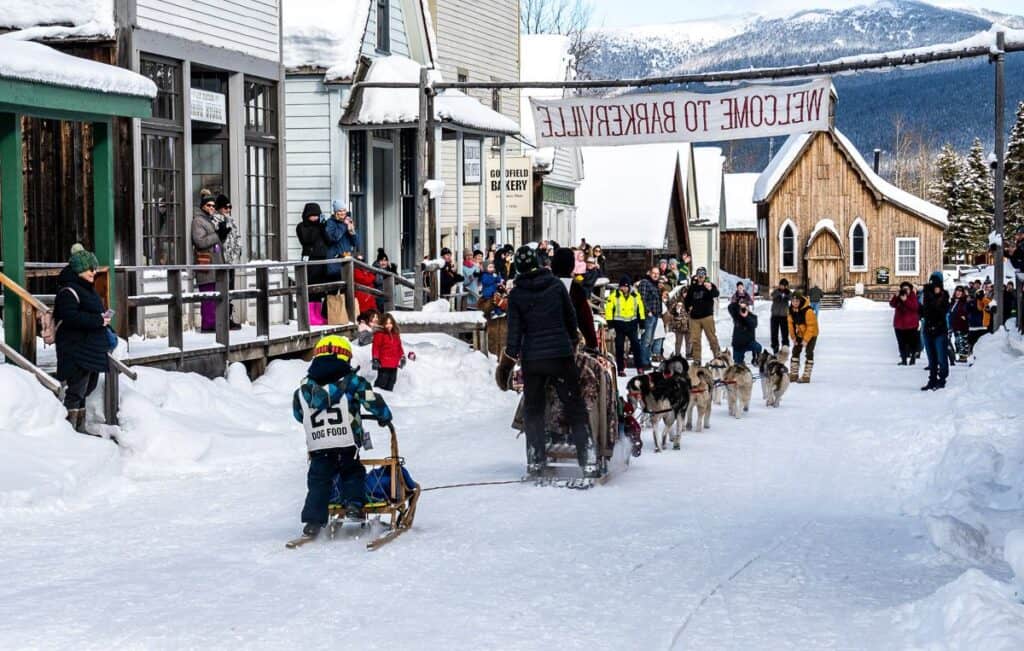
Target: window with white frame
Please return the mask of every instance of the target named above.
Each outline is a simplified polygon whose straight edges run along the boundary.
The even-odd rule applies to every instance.
[[[795,224],[790,220],[786,219],[779,231],[780,271],[785,272],[790,272],[797,271],[797,250],[796,252],[797,230]]]
[[[850,271],[867,271],[867,229],[865,224],[862,219],[857,218],[854,222],[850,230]]]
[[[919,238],[914,237],[912,238],[896,238],[895,243],[896,256],[895,265],[897,276],[915,276],[919,275]]]
[[[768,259],[767,244],[768,240],[767,235],[767,219],[759,218],[757,222],[757,267],[760,272],[768,272],[767,257]]]
[[[380,53],[390,54],[391,50],[390,17],[390,0],[377,0],[376,7],[376,16],[377,38],[376,48]]]

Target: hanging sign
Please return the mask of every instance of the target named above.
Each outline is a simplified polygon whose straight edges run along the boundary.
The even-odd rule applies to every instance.
[[[463,160],[464,170],[463,185],[480,185],[482,178],[482,141],[470,139],[463,142]]]
[[[576,97],[552,100],[531,98],[537,146],[600,146],[671,142],[703,142],[765,137],[828,130],[831,106],[831,79],[823,78],[795,86],[754,85],[723,93],[674,92],[624,95],[607,98]]]
[[[888,285],[890,282],[890,272],[889,268],[885,267],[880,267],[876,269],[876,284],[883,284]]]
[[[504,183],[506,191],[505,201],[506,215],[509,219],[533,216],[533,168],[531,156],[514,157],[510,155],[506,160]],[[487,172],[487,195],[486,208],[488,217],[500,217],[501,189],[500,158],[493,156],[488,159]]]
[[[190,92],[190,116],[192,120],[217,124],[226,124],[226,103],[224,94],[192,88]]]

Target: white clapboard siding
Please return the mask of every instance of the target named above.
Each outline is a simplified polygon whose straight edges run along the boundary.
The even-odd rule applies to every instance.
[[[580,181],[575,160],[576,154],[574,150],[570,148],[560,147],[555,149],[555,155],[553,169],[545,178],[545,182],[561,187],[570,188],[575,188],[579,186]]]
[[[406,31],[404,11],[402,4],[399,0],[390,0],[390,54],[410,57],[409,39]],[[377,21],[378,7],[377,0],[373,0],[371,7],[362,50],[363,56],[374,57],[381,55],[377,51]]]
[[[216,46],[240,52],[258,58],[274,61],[281,61],[280,42],[279,0],[137,0],[137,23],[138,27]]]
[[[332,162],[331,141],[331,131],[338,127],[331,124],[330,113],[331,96],[318,76],[305,76],[285,79],[285,105],[287,193],[287,247],[289,260],[301,258],[301,248],[295,235],[295,229],[300,220],[303,207],[306,203],[317,202],[325,212],[330,211]]]
[[[436,0],[436,26],[439,45],[439,63],[444,79],[456,81],[460,71],[467,72],[469,81],[519,80],[519,4],[517,0],[490,0],[486,11],[481,10],[480,3],[475,0]],[[454,189],[456,176],[455,157],[455,144],[446,142],[442,151],[442,177],[448,188]],[[477,188],[467,186],[465,195],[466,232],[477,226],[479,213]],[[518,124],[520,99],[518,89],[501,91],[501,112]],[[454,226],[456,219],[456,204],[454,190],[446,190],[441,207],[441,225]],[[469,92],[489,108],[492,98],[489,90]],[[520,149],[517,141],[508,138],[507,151],[508,156],[520,155]],[[485,142],[484,159],[488,158],[491,142],[490,138]],[[519,228],[518,219],[509,219],[508,226]]]

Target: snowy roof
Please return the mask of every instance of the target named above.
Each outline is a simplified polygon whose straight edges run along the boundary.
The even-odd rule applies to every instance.
[[[562,81],[574,78],[573,67],[574,58],[570,53],[570,40],[568,36],[553,34],[522,34],[520,44],[520,78],[526,81]],[[539,88],[526,88],[521,91],[520,118],[524,140],[532,144],[535,131],[533,111],[530,105],[530,98],[558,99],[563,97],[563,89]],[[534,164],[537,168],[550,169],[554,161],[554,147],[545,147],[536,150],[534,154]]]
[[[760,175],[756,173],[736,173],[724,175],[725,192],[725,230],[756,230],[756,205],[752,199],[756,182]]]
[[[364,88],[358,91],[350,114],[345,119],[346,124],[361,125],[378,125],[412,123],[418,121],[419,111],[418,89]],[[487,107],[477,100],[459,91],[448,89],[436,95],[434,103],[434,117],[436,121],[490,133],[513,135],[519,133],[519,125],[509,118]],[[420,64],[406,57],[394,55],[373,59],[364,81],[419,82]],[[433,74],[435,79],[440,78],[436,70]]]
[[[282,3],[283,60],[285,67],[290,69],[308,67],[326,70],[325,81],[350,81],[354,75],[362,46],[372,0],[334,0],[326,3],[319,0],[288,0]]]
[[[698,147],[693,150],[694,155],[695,173],[699,206],[699,220],[718,223],[720,219],[722,191],[725,158],[720,147]]]
[[[948,214],[946,210],[914,195],[898,188],[877,175],[849,139],[834,127],[831,131],[837,143],[847,156],[868,185],[883,198],[915,214],[944,227],[948,226]],[[789,137],[756,181],[753,200],[759,203],[767,200],[790,171],[814,134],[797,134]]]
[[[662,143],[615,147],[589,147],[582,150],[587,173],[576,195],[578,207],[576,221],[577,236],[606,249],[640,248],[661,250],[665,246],[666,232],[673,188],[680,157],[689,157],[690,144]]]
[[[842,242],[843,238],[841,237],[834,221],[829,218],[822,218],[815,225],[807,240],[806,248],[809,248],[819,234],[823,231],[827,231],[834,235],[838,242]]]
[[[113,0],[3,0],[0,4],[0,27],[21,30],[4,35],[4,37],[25,40],[55,39],[76,37],[81,38],[99,37],[113,38],[115,34]]]
[[[4,78],[107,93],[152,98],[156,96],[157,90],[155,85],[150,79],[126,69],[66,54],[40,43],[0,37],[0,78]]]

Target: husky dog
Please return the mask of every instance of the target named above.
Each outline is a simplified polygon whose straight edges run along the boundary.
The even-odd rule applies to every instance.
[[[730,415],[736,418],[741,418],[741,412],[748,412],[753,384],[753,374],[745,364],[731,365],[725,372],[723,381],[727,392],[727,399]]]
[[[663,362],[660,371],[634,376],[627,384],[627,390],[632,401],[639,404],[650,417],[651,421],[655,452],[659,452],[667,447],[670,434],[674,449],[680,449],[680,429],[690,398],[690,388],[686,373],[688,365],[685,359],[675,356]],[[658,433],[659,423],[661,427],[660,446]]]
[[[762,395],[768,407],[778,407],[782,397],[790,385],[790,381],[788,365],[789,351],[788,347],[783,346],[776,357],[766,350],[762,352],[759,358],[759,368],[761,377]]]
[[[690,386],[690,399],[686,419],[686,430],[693,429],[692,421],[694,409],[697,411],[697,418],[696,431],[701,432],[705,428],[710,428],[710,419],[714,378],[708,369],[697,366],[691,366],[688,371]]]
[[[707,363],[706,367],[710,372],[713,378],[712,393],[714,404],[721,405],[726,393],[725,385],[722,383],[726,370],[733,365],[731,351],[727,348],[722,350]]]

